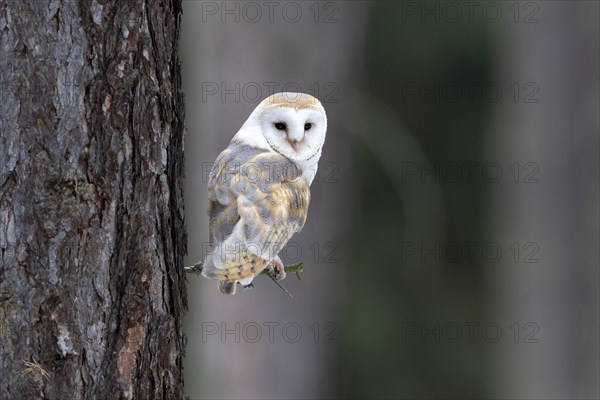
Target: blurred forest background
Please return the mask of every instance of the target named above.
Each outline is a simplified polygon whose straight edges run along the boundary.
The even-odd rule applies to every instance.
[[[306,226],[286,249],[284,259],[306,263],[301,282],[291,275],[283,283],[295,296],[291,300],[267,278],[257,278],[254,289],[223,297],[212,280],[188,277],[189,310],[185,323],[188,339],[185,366],[187,392],[191,398],[487,398],[598,398],[599,394],[599,47],[599,3],[595,1],[452,2],[434,1],[332,1],[222,2],[184,1],[181,48],[187,109],[186,164],[186,218],[189,242],[188,265],[203,258],[208,235],[206,187],[208,170],[256,105],[274,91],[303,91],[319,97],[328,113],[329,128]]]

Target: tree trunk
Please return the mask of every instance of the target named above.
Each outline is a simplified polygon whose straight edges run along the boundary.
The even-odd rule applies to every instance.
[[[78,1],[0,1],[0,365],[0,398],[103,399],[128,398],[184,398],[182,367],[183,338],[180,319],[187,305],[181,261],[186,250],[182,196],[184,111],[177,46],[181,8],[179,0],[151,1],[86,0]]]

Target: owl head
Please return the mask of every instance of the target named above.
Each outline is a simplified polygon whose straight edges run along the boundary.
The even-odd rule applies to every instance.
[[[293,161],[300,163],[311,160],[318,161],[325,138],[327,126],[327,120],[325,111],[319,100],[314,97],[303,93],[284,92],[274,94],[261,102],[252,113],[238,134],[239,138],[252,145],[274,151]],[[263,137],[255,137],[259,135]]]

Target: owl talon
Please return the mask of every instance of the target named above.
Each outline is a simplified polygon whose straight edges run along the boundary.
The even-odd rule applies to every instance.
[[[250,284],[244,285],[241,287],[245,290],[249,290],[254,288],[254,287],[253,283],[248,283]]]
[[[280,280],[285,279],[286,275],[286,274],[283,263],[279,262],[278,260],[274,260],[272,264],[272,273],[275,280]]]

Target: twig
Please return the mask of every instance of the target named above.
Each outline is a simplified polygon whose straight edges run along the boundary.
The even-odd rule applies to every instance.
[[[304,267],[303,263],[291,264],[293,265],[284,266],[284,271],[287,273],[295,273],[296,277],[300,280],[300,272],[302,272]],[[290,297],[293,298],[292,294],[277,280],[275,278],[269,270],[266,268],[258,275],[266,275],[278,286]],[[203,267],[203,263],[200,261],[191,266],[185,267],[184,272],[194,274],[198,276],[201,274]]]
[[[275,278],[270,272],[267,272],[267,276],[280,288],[291,298],[293,298],[293,295],[276,279]]]

